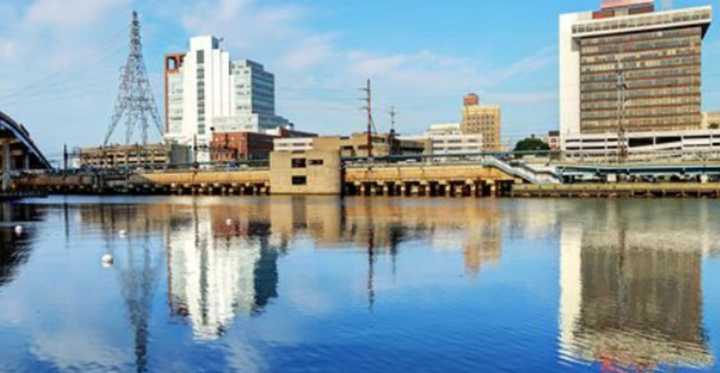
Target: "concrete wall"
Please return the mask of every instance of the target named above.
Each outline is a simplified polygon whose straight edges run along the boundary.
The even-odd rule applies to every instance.
[[[339,195],[342,189],[340,155],[338,151],[324,151],[312,150],[304,152],[273,152],[270,156],[270,181],[272,194],[316,194]]]

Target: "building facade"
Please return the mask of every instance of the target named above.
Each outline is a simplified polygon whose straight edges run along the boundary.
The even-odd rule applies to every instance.
[[[213,138],[213,132],[261,132],[281,127],[293,127],[290,122],[275,114],[275,90],[273,74],[267,72],[261,64],[248,60],[231,61],[229,53],[220,48],[220,40],[212,36],[191,37],[189,52],[168,54],[165,58],[165,113],[167,126],[165,137],[167,141],[193,146],[197,152],[197,160],[201,162],[210,160],[210,144]]]
[[[483,151],[501,151],[501,141],[500,137],[501,123],[501,108],[497,105],[480,105],[478,96],[475,94],[469,94],[464,97],[464,104],[462,114],[462,121],[460,125],[460,130],[462,134],[470,135],[477,134],[482,135],[483,145]]]
[[[103,169],[132,168],[140,167],[149,168],[161,168],[172,166],[186,165],[191,163],[191,151],[189,147],[177,144],[169,143],[165,144],[129,145],[117,145],[104,147],[82,148],[75,150],[75,157],[74,166],[80,168]]]
[[[701,48],[703,38],[711,22],[712,10],[710,6],[655,12],[652,0],[604,0],[599,11],[560,15],[559,46],[560,52],[559,91],[561,137],[601,133],[697,130],[701,125]]]
[[[299,138],[277,139],[273,142],[275,151],[294,152],[300,152],[312,150],[329,152],[336,151],[340,152],[341,157],[350,158],[359,158],[368,157],[370,153],[368,147],[367,134],[363,133],[356,133],[349,136],[324,136]],[[426,153],[427,146],[425,140],[418,140],[402,138],[398,138],[391,134],[374,134],[371,136],[372,142],[372,157],[384,157],[392,155],[417,155]]]

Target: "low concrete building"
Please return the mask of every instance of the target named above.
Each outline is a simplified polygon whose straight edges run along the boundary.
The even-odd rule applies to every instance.
[[[301,195],[313,194],[322,195],[339,195],[342,191],[342,180],[340,155],[338,151],[309,150],[296,152],[278,151],[272,152],[270,158],[270,182],[272,194]]]
[[[410,141],[422,142],[426,144],[426,149],[425,154],[440,155],[483,153],[483,139],[482,134],[441,133],[428,131],[425,135],[411,136],[405,136],[400,138]]]
[[[139,145],[115,145],[104,147],[80,148],[75,151],[76,165],[81,168],[107,169],[143,167],[160,168],[175,165],[188,164],[192,162],[190,147],[177,144],[170,143],[166,144],[149,144],[145,146]]]
[[[322,136],[311,138],[277,139],[274,141],[276,151],[297,152],[310,150],[331,151],[339,151],[341,156],[349,158],[358,157],[368,157],[369,154],[367,133],[356,133],[349,136]],[[425,141],[421,140],[402,139],[386,133],[387,134],[373,134],[371,138],[372,150],[371,152],[373,157],[385,157],[391,155],[406,155],[425,154],[427,146]]]

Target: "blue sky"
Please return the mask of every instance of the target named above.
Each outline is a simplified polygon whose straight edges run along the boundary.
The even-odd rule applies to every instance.
[[[146,62],[161,111],[162,57],[165,52],[185,50],[188,36],[211,33],[226,39],[223,46],[235,58],[249,58],[261,62],[276,75],[278,113],[294,121],[298,128],[328,134],[362,131],[364,122],[358,89],[368,77],[373,79],[377,108],[375,116],[379,130],[388,129],[388,108],[396,106],[399,128],[402,133],[422,132],[432,122],[458,121],[462,95],[474,90],[483,102],[503,105],[503,136],[509,143],[531,133],[541,133],[557,127],[557,20],[560,13],[597,9],[601,0],[526,1],[481,1],[459,0],[448,2],[398,0],[388,1],[341,2],[326,0],[215,0],[181,1],[85,0],[4,0],[0,6],[0,18],[17,20],[0,26],[0,109],[27,125],[37,142],[53,158],[66,142],[69,146],[100,144],[107,129],[117,89],[119,67],[123,64],[127,50],[126,30],[131,8],[141,12]],[[720,65],[713,62],[720,57],[720,31],[714,25],[706,38],[704,52],[704,109],[720,110]],[[718,7],[718,0],[674,0],[674,8],[712,4]]]

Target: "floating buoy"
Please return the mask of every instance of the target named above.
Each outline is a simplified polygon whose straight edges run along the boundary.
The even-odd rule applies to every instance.
[[[23,227],[20,225],[16,225],[14,229],[15,234],[18,235],[22,235],[23,231]]]
[[[118,235],[122,237],[126,236],[127,233],[126,230],[119,230],[118,234],[120,234]]]
[[[112,255],[110,254],[106,254],[102,256],[101,260],[104,267],[108,267],[112,265],[114,261],[114,259]]]
[[[225,222],[225,223],[227,226],[231,226],[233,224],[233,220],[228,218]]]

